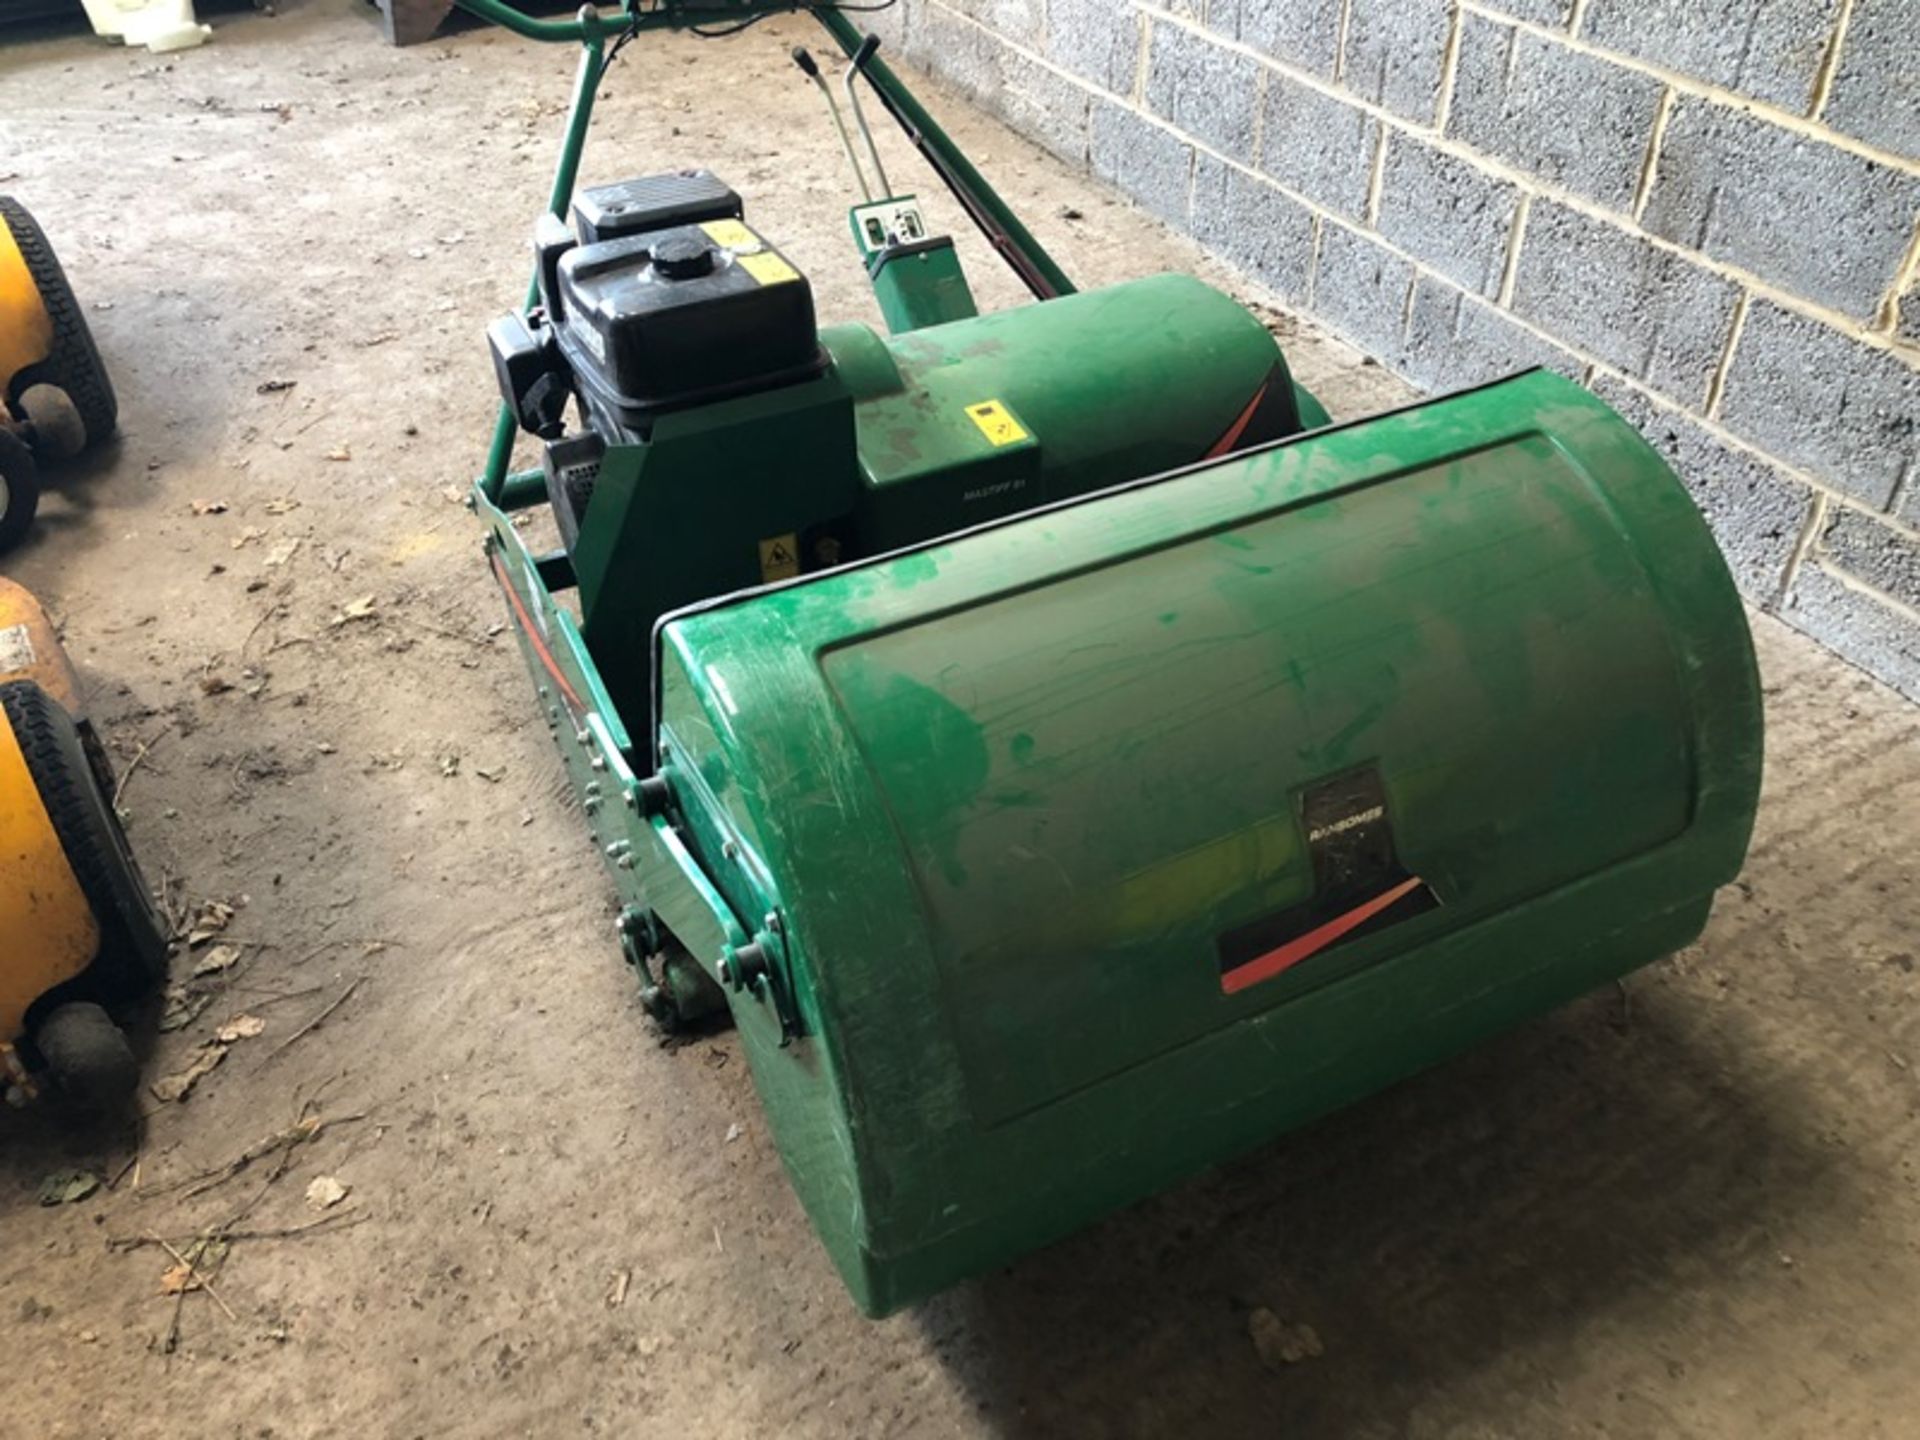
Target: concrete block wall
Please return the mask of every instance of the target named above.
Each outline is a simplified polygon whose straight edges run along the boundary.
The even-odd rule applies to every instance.
[[[1718,534],[1745,595],[1920,701],[1920,0],[905,0],[868,18],[897,56],[946,78],[1054,152],[1084,167],[1421,386],[1444,390],[1538,363],[1580,379],[1629,417],[1675,464]]]

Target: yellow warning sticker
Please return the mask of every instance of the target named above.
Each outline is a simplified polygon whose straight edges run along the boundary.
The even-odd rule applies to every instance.
[[[792,578],[799,574],[799,553],[796,533],[789,533],[760,540],[758,544],[762,583],[768,583]]]
[[[763,248],[764,242],[749,228],[739,220],[726,219],[704,223],[701,228],[718,245],[724,248],[737,251],[751,251]]]
[[[738,257],[738,265],[763,286],[796,281],[800,278],[798,272],[781,257],[770,251]]]
[[[1029,433],[1002,402],[990,400],[966,407],[966,413],[991,444],[997,448],[1029,440]]]

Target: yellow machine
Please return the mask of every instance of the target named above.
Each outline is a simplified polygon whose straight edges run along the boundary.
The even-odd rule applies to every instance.
[[[26,209],[10,197],[0,196],[0,552],[24,537],[38,506],[42,464],[72,456],[112,433],[117,419],[117,401],[82,311],[43,232]]]
[[[25,589],[0,577],[0,859],[0,1076],[11,1100],[30,1098],[51,1081],[54,1089],[84,1104],[108,1104],[130,1092],[139,1072],[126,1038],[108,1012],[141,997],[165,971],[168,932],[130,850],[114,806],[111,767],[81,707],[77,679],[42,608]]]

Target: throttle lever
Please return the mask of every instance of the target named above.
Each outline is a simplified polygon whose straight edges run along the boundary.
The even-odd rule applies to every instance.
[[[790,53],[794,62],[802,72],[819,90],[825,99],[845,154],[854,172],[857,183],[865,201],[871,203],[874,197],[848,131],[839,106],[815,59],[805,47],[796,45]],[[867,140],[871,147],[871,136]]]
[[[882,44],[880,38],[876,33],[869,33],[854,54],[843,75],[843,87],[856,124],[872,162],[881,193],[881,198],[892,198],[894,193],[886,176],[876,143],[862,111],[855,83]]]

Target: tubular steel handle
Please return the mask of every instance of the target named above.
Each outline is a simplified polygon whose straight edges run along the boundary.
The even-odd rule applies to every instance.
[[[856,83],[881,45],[877,34],[869,34],[852,56],[842,78],[846,100],[857,130],[864,143],[876,177],[881,200],[894,197],[876,142],[863,113]],[[866,189],[863,176],[861,188]],[[869,193],[868,200],[875,198]]]
[[[790,52],[791,57],[802,72],[819,91],[825,100],[837,134],[864,200],[870,203],[874,197],[847,128],[839,106],[827,81],[811,53],[803,46],[794,46]]]
[[[525,38],[546,42],[582,42],[622,30],[630,21],[626,10],[601,11],[591,6],[583,6],[573,21],[542,20],[528,15],[501,0],[454,0],[458,6],[479,18],[507,29]],[[647,17],[635,17],[644,25]]]
[[[656,8],[642,12],[638,0],[628,0],[619,7],[602,10],[585,4],[572,21],[543,20],[528,15],[502,0],[453,0],[462,9],[529,39],[546,42],[584,42],[630,30],[635,32],[686,27],[712,21],[744,20],[754,16],[812,9],[812,0],[738,0],[735,4],[721,0],[666,0]]]

